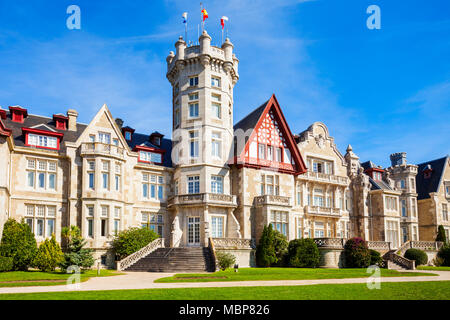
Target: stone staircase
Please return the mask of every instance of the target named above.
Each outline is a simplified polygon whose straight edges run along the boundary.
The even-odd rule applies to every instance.
[[[123,271],[149,272],[209,272],[214,270],[213,259],[209,248],[197,247],[191,248],[159,248],[147,255],[141,258],[136,262]]]
[[[391,250],[384,255],[383,254],[383,258],[386,264],[388,269],[399,270],[415,270],[415,261],[410,260],[396,253],[396,250]]]

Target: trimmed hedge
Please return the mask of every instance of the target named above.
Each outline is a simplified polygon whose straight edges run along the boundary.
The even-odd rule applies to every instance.
[[[320,257],[319,251],[317,246],[313,239],[297,239],[289,242],[288,251],[288,256],[289,266],[293,267],[306,268],[315,268],[319,265]]]
[[[366,242],[362,238],[356,237],[348,240],[347,241],[344,247],[345,267],[348,268],[365,268],[369,266],[371,261],[371,255]]]
[[[134,227],[123,231],[119,232],[114,238],[112,245],[113,250],[120,260],[138,251],[160,237],[155,231],[146,228],[140,227]]]
[[[442,246],[437,255],[438,258],[442,259],[442,266],[450,266],[450,244],[447,243]]]
[[[374,265],[381,267],[383,264],[383,259],[378,251],[369,249],[370,255],[370,264],[371,266]]]
[[[12,270],[13,268],[13,258],[11,257],[1,257],[0,255],[0,272],[7,272]]]
[[[410,260],[415,260],[415,262],[416,266],[420,265],[424,265],[427,264],[428,260],[428,256],[427,255],[424,251],[417,249],[410,248],[405,252],[404,257]]]

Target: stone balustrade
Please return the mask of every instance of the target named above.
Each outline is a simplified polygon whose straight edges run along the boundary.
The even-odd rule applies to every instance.
[[[390,251],[391,249],[390,244],[389,242],[381,241],[366,241],[367,244],[369,249],[380,251]]]
[[[291,206],[291,199],[290,197],[274,195],[264,195],[260,196],[256,196],[254,201],[256,206],[272,205],[285,206]]]
[[[123,159],[125,154],[125,149],[117,146],[103,143],[99,142],[86,142],[81,144],[81,155],[83,156],[100,155],[112,156],[117,157],[121,159]]]
[[[390,260],[391,261],[409,270],[415,270],[415,262],[414,260],[410,260],[402,256],[395,253],[391,252],[388,257],[388,264]]]
[[[407,250],[411,248],[429,251],[437,251],[441,248],[443,244],[442,242],[430,241],[407,241],[397,250],[397,254],[401,255],[403,256]]]
[[[342,238],[315,238],[313,239],[316,244],[318,248],[332,248],[343,249],[345,244],[345,242],[346,240]]]
[[[338,217],[342,216],[341,210],[339,208],[335,208],[319,206],[315,206],[307,205],[306,207],[305,205],[304,211],[309,214],[321,215],[334,216]]]
[[[331,184],[335,184],[339,185],[346,186],[350,183],[348,177],[342,176],[338,176],[330,174],[326,174],[324,173],[307,171],[305,174],[301,175],[298,176],[299,179],[310,180],[321,182],[326,182]]]
[[[237,206],[237,197],[234,195],[219,194],[211,193],[199,193],[197,194],[192,194],[178,195],[171,197],[168,201],[168,206],[179,205],[197,205],[208,204],[228,206]]]
[[[252,249],[256,248],[254,239],[231,238],[230,238],[212,238],[213,244],[216,249]]]
[[[152,252],[159,248],[163,248],[164,246],[164,238],[158,238],[143,248],[127,257],[117,262],[117,271],[121,271],[126,269],[138,261]]]

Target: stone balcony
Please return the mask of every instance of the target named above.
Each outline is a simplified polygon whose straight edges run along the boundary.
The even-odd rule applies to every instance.
[[[261,195],[263,196],[258,196],[254,198],[255,204],[255,206],[264,206],[269,205],[284,206],[288,207],[292,206],[291,203],[291,197],[272,195]]]
[[[304,212],[311,215],[317,215],[330,217],[341,217],[342,213],[341,209],[337,208],[326,207],[318,206],[312,206],[308,205],[304,207]]]
[[[171,197],[168,201],[168,207],[175,206],[190,206],[207,205],[211,205],[227,207],[237,207],[237,197],[233,195],[220,194],[210,193],[200,193],[196,194],[190,194],[178,195]]]
[[[348,177],[343,176],[339,176],[328,174],[317,172],[313,172],[309,171],[304,174],[298,176],[299,179],[306,180],[321,182],[337,185],[343,186],[347,186],[350,182]]]
[[[92,156],[96,155],[114,157],[121,159],[124,159],[125,153],[125,149],[122,148],[114,145],[106,144],[99,142],[85,142],[87,143],[82,143],[81,148],[81,156]]]

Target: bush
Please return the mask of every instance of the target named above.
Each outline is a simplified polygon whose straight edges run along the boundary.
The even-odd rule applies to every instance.
[[[347,241],[344,247],[345,266],[348,268],[365,268],[369,266],[371,261],[371,255],[366,242],[362,238],[356,237],[348,240]]]
[[[7,272],[12,270],[13,268],[13,258],[11,257],[1,257],[0,255],[0,272]]]
[[[437,256],[432,260],[432,264],[437,267],[443,266],[444,260],[441,258]]]
[[[13,219],[9,219],[4,225],[3,234],[0,245],[0,256],[13,258],[13,265],[12,270],[27,271],[37,251],[37,244],[34,236],[28,224],[23,221],[19,223]]]
[[[437,257],[439,257],[440,258],[442,262],[442,266],[450,266],[450,244],[444,244],[440,249],[438,252]]]
[[[54,271],[64,260],[64,256],[60,246],[56,241],[54,235],[52,235],[51,239],[47,239],[42,243],[40,245],[36,255],[33,260],[32,265],[40,270],[45,272]]]
[[[436,241],[440,241],[445,243],[447,242],[445,230],[443,226],[444,225],[439,225],[438,229],[437,238],[436,236]]]
[[[138,251],[159,237],[159,235],[152,230],[145,228],[139,227],[135,227],[120,232],[115,236],[112,245],[113,250],[120,260]]]
[[[66,270],[71,266],[77,266],[83,269],[87,269],[91,267],[94,263],[94,259],[92,255],[93,250],[91,249],[84,248],[86,242],[81,236],[81,232],[79,228],[75,226],[71,226],[70,228],[65,227],[62,231],[62,236],[67,242],[67,247],[64,251],[64,260],[60,265],[61,269]]]
[[[277,259],[275,251],[274,242],[274,235],[272,225],[269,224],[269,226],[264,226],[263,232],[258,245],[256,249],[256,262],[259,267],[269,267],[273,264],[277,262]]]
[[[404,257],[410,260],[415,260],[415,262],[416,266],[423,265],[427,264],[428,260],[428,256],[427,255],[424,251],[417,249],[416,249],[410,248],[412,249],[409,249],[405,252]]]
[[[277,261],[272,264],[272,266],[284,266],[287,264],[286,261],[288,249],[288,244],[287,238],[283,234],[276,230],[273,230],[273,236],[274,240],[273,242],[276,260]]]
[[[235,265],[236,260],[235,256],[230,253],[218,251],[217,253],[216,251],[216,257],[218,261],[219,268],[223,271]]]
[[[381,267],[383,264],[383,260],[380,253],[378,251],[369,249],[370,255],[370,264],[371,266],[374,265]]]
[[[314,268],[319,265],[320,257],[319,251],[317,246],[313,239],[297,239],[289,242],[288,253],[289,261],[289,265],[293,267],[306,268]]]

